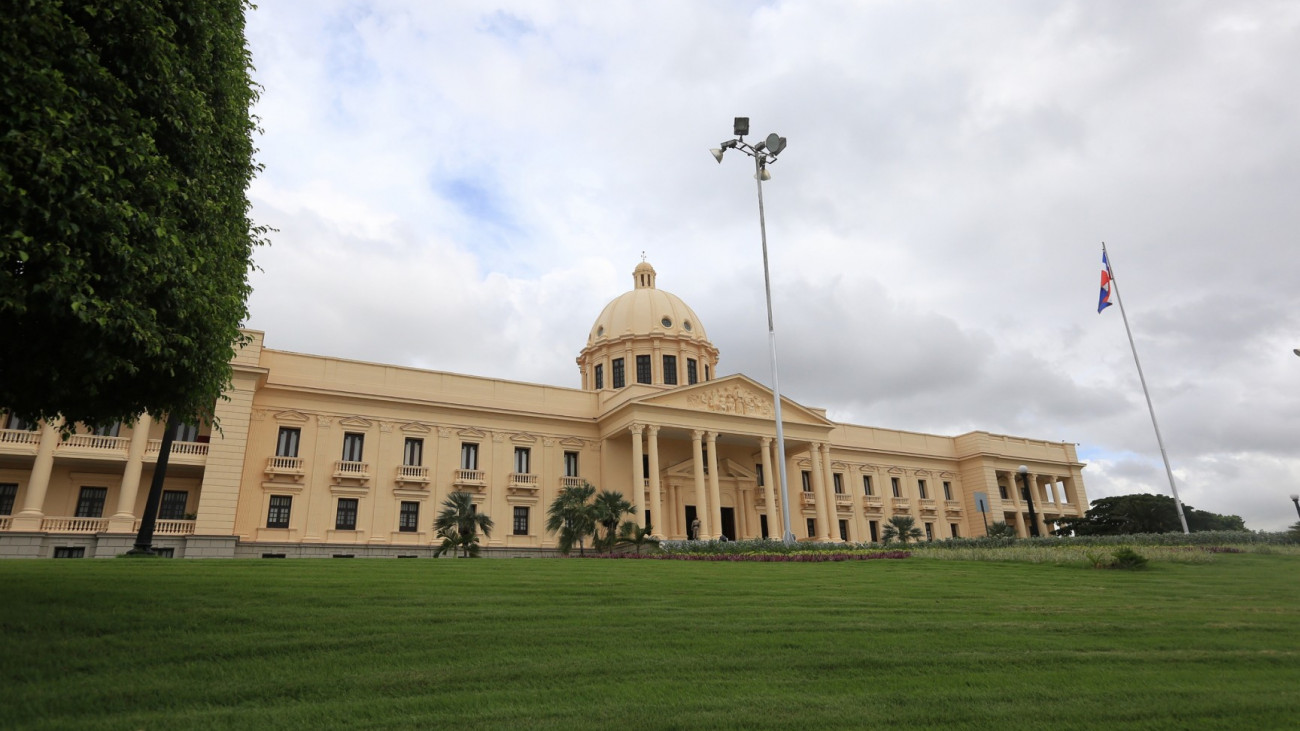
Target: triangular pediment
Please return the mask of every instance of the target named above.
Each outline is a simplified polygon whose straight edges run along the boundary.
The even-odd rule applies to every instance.
[[[756,480],[757,476],[753,470],[731,459],[725,458],[719,463],[719,477],[747,480]],[[664,474],[669,477],[693,479],[695,463],[692,457],[670,466],[664,470]]]
[[[526,433],[517,433],[510,436],[511,442],[521,444],[534,444],[537,440],[536,436]]]
[[[413,433],[423,433],[428,434],[431,430],[429,426],[415,422],[410,422],[401,425],[400,430],[404,432]]]
[[[290,422],[303,423],[308,421],[309,417],[305,414],[296,410],[278,411],[274,416],[275,420],[279,422]]]
[[[774,418],[773,394],[770,389],[741,374],[736,374],[715,380],[678,388],[636,399],[635,403],[640,404],[769,420]],[[834,424],[829,419],[807,408],[782,396],[782,417],[785,422],[824,426]]]
[[[360,428],[365,429],[372,426],[372,422],[363,418],[355,416],[350,416],[339,420],[338,424],[343,427]]]
[[[466,428],[457,431],[458,437],[481,440],[487,438],[488,434],[477,429],[471,428]]]
[[[584,446],[583,440],[577,438],[570,437],[560,440],[559,445],[567,447],[580,447]]]

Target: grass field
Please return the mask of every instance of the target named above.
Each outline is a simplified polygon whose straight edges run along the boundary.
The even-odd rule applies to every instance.
[[[98,729],[249,728],[847,728],[880,725],[925,728],[1294,728],[1300,715],[1300,556],[1218,554],[1205,564],[1159,563],[1140,573],[1027,563],[912,559],[813,564],[777,564],[586,560],[0,561],[4,599],[0,606],[0,727]]]

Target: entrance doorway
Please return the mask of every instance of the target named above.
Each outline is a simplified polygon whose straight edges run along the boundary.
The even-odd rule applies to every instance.
[[[685,505],[684,509],[686,532],[688,540],[698,540],[699,537],[695,535],[692,527],[697,517],[696,506],[692,505]]]
[[[721,534],[725,536],[729,540],[736,541],[735,518],[735,508],[721,507]]]
[[[760,515],[760,526],[761,538],[765,539],[769,538],[769,532],[767,519],[767,515]]]

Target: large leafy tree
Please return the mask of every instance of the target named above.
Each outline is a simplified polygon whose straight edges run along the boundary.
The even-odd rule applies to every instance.
[[[915,526],[915,521],[913,517],[905,515],[892,515],[882,530],[882,537],[886,545],[895,539],[905,546],[910,540],[922,538],[923,532]]]
[[[1147,494],[1133,494],[1102,498],[1093,501],[1085,516],[1059,519],[1055,535],[1113,535],[1147,533],[1181,532],[1182,528],[1177,513],[1176,503],[1171,496]],[[1217,514],[1196,509],[1185,503],[1184,512],[1189,530],[1194,532],[1216,530],[1246,530],[1244,522],[1239,516]]]
[[[585,538],[595,532],[596,526],[595,507],[592,500],[596,493],[596,488],[585,481],[582,485],[563,487],[547,509],[546,531],[557,534],[558,549],[567,556],[575,544],[579,547],[580,555],[585,555]]]
[[[435,551],[435,555],[459,551],[462,557],[478,557],[480,547],[478,535],[480,531],[485,537],[489,537],[495,522],[487,515],[477,511],[471,494],[463,491],[453,491],[443,503],[443,507],[433,523],[436,533],[442,540],[440,547]]]
[[[0,23],[0,314],[0,341],[20,349],[21,356],[0,358],[0,405],[29,420],[62,416],[70,423],[106,424],[147,411],[190,420],[208,419],[230,376],[230,362],[245,312],[252,251],[267,231],[251,223],[246,190],[256,171],[249,106],[257,97],[243,31],[247,0],[14,0]]]

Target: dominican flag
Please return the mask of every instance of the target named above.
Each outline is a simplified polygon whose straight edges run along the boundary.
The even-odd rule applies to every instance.
[[[1100,291],[1098,309],[1098,313],[1101,313],[1104,309],[1112,304],[1110,301],[1111,293],[1111,271],[1106,252],[1103,250]]]

